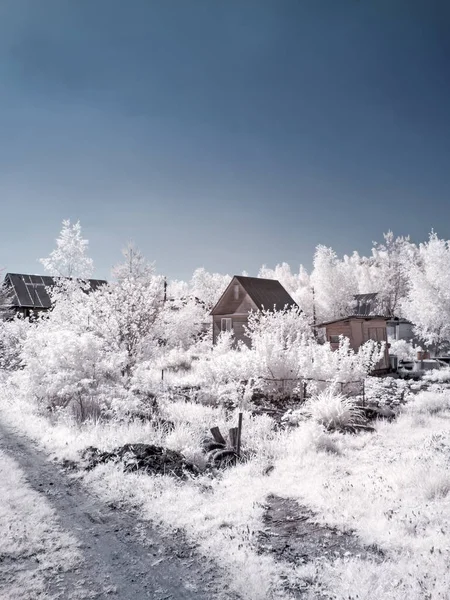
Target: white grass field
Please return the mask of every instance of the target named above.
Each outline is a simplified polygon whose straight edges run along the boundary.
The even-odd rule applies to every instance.
[[[234,591],[247,600],[296,597],[346,599],[433,600],[449,598],[450,574],[447,567],[450,559],[450,391],[421,392],[403,409],[395,422],[377,422],[375,433],[348,435],[325,433],[319,425],[307,420],[294,429],[274,431],[270,417],[244,414],[243,446],[249,460],[213,478],[206,474],[183,483],[172,478],[123,473],[119,465],[102,465],[83,475],[85,484],[105,500],[138,509],[143,518],[160,523],[169,529],[180,527],[205,556],[212,557],[228,572]],[[187,403],[166,404],[163,414],[176,425],[172,432],[146,424],[88,423],[78,427],[60,421],[52,424],[45,418],[34,413],[30,403],[5,384],[1,402],[0,418],[25,432],[55,457],[76,459],[80,450],[90,445],[109,450],[126,442],[141,442],[161,444],[183,452],[194,461],[200,454],[200,440],[211,425],[227,429],[224,410]],[[258,553],[257,538],[261,529],[265,500],[269,494],[292,498],[315,513],[316,521],[356,535],[362,547],[375,547],[381,559],[370,559],[355,555],[337,558],[327,555],[311,563],[297,565],[277,562],[271,555]],[[303,590],[303,596],[296,596],[294,589]],[[264,474],[270,464],[274,469]]]

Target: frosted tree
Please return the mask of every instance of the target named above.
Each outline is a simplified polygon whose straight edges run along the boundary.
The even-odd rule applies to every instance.
[[[222,275],[218,273],[209,273],[203,268],[199,268],[194,271],[190,284],[190,294],[194,297],[203,302],[207,310],[211,310],[217,302],[232,279],[229,275]]]
[[[262,278],[278,280],[288,292],[291,295],[295,294],[299,286],[299,280],[296,274],[292,273],[290,265],[284,262],[276,265],[274,269],[270,269],[265,265],[262,266],[258,274],[258,277]]]
[[[432,347],[437,354],[450,343],[450,242],[439,238],[436,233],[431,232],[428,242],[419,245],[417,261],[412,264],[408,272],[408,290],[406,298],[402,301],[402,311],[405,317],[414,323],[415,332],[424,342],[427,346]]]
[[[56,241],[56,247],[47,258],[40,259],[41,263],[44,267],[51,275],[69,278],[74,278],[87,279],[92,276],[93,270],[93,260],[87,256],[87,251],[89,243],[87,239],[83,239],[81,233],[81,226],[79,221],[72,225],[69,219],[62,221],[62,229]]]
[[[410,242],[409,237],[394,237],[394,232],[390,231],[384,235],[384,244],[375,244],[372,250],[372,257],[367,261],[369,265],[371,284],[372,289],[366,291],[376,291],[378,295],[377,302],[378,311],[382,314],[390,317],[399,316],[401,302],[407,296],[409,285],[409,271],[415,260],[416,254],[416,246]]]
[[[354,296],[358,291],[358,286],[353,267],[351,261],[346,257],[341,262],[332,248],[319,245],[316,249],[313,264],[313,271],[311,277],[311,284],[314,289],[314,298],[315,310],[318,322],[347,316],[351,314],[354,306]]]
[[[124,358],[123,374],[129,378],[137,362],[148,357],[157,341],[157,330],[155,323],[162,309],[164,293],[164,281],[162,277],[155,274],[154,264],[148,262],[138,249],[129,244],[123,251],[124,260],[113,269],[114,281],[98,289],[95,294],[88,295],[91,299],[91,327],[101,337],[107,340],[109,345],[117,352],[122,353]]]

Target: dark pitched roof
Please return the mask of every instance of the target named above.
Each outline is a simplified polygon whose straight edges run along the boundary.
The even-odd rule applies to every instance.
[[[282,310],[287,306],[289,307],[298,306],[278,280],[241,276],[234,276],[231,282],[218,302],[210,314],[215,314],[215,310],[235,280],[239,282],[252,300],[259,309]]]
[[[4,280],[5,285],[12,290],[12,306],[15,308],[26,308],[47,309],[51,308],[51,301],[46,289],[55,285],[56,278],[47,276],[7,273]],[[98,280],[90,279],[86,280],[90,290],[94,291],[108,282],[104,280]]]

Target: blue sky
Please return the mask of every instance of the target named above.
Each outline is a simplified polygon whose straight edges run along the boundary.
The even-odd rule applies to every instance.
[[[37,259],[50,253],[64,217],[81,221],[99,277],[107,277],[126,242],[132,239],[168,277],[186,278],[200,265],[211,271],[256,274],[260,265],[287,261],[296,269],[301,262],[309,267],[316,244],[331,245],[338,253],[369,252],[372,240],[381,240],[384,231],[411,235],[415,241],[424,240],[433,226],[440,236],[450,239],[450,3],[446,0],[14,0],[0,0],[0,266],[11,272],[42,272]]]

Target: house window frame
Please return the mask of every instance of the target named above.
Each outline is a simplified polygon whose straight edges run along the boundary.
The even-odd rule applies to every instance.
[[[333,344],[339,344],[340,342],[340,335],[338,334],[330,334],[328,337],[330,343]]]
[[[239,284],[234,284],[234,291],[233,289],[234,295],[234,300],[239,300]]]
[[[222,317],[221,320],[221,332],[228,332],[232,331],[232,318],[230,317]]]

